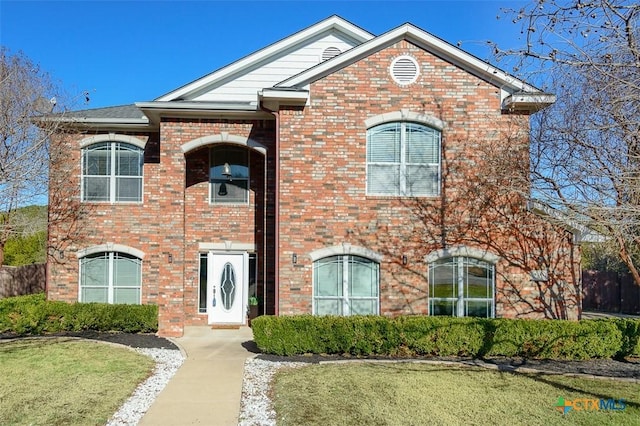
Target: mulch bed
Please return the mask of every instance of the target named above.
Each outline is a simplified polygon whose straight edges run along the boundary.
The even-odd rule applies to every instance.
[[[90,331],[76,332],[48,334],[43,337],[73,337],[107,342],[125,345],[135,348],[151,348],[179,350],[179,347],[169,340],[165,338],[159,337],[154,334],[118,333],[114,333]],[[0,334],[0,344],[2,340],[19,338],[18,336],[10,334]],[[31,337],[40,337],[38,336],[28,336]]]

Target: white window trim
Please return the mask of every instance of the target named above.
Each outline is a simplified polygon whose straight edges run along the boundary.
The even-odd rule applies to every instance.
[[[464,298],[464,286],[465,282],[464,267],[464,258],[469,258],[482,261],[488,264],[492,267],[492,283],[491,314],[490,318],[495,318],[496,314],[496,263],[500,257],[482,250],[466,247],[458,247],[450,249],[442,249],[428,255],[426,258],[430,269],[432,263],[441,259],[452,259],[455,263],[457,270],[457,278],[458,294],[456,298],[431,297],[430,295],[432,282],[429,282],[428,299],[429,315],[431,315],[431,300],[436,300],[453,301],[457,302],[456,307],[456,317],[466,317],[464,310],[465,306],[464,301],[486,301],[490,299],[486,298]],[[431,278],[430,270],[427,275]]]
[[[128,254],[137,257],[140,264],[140,274],[139,279],[140,285],[139,290],[139,296],[137,302],[139,306],[142,302],[142,279],[143,259],[134,255],[135,254],[116,251],[94,251],[83,256],[78,256],[78,302],[82,302],[82,259],[88,255],[100,253],[105,253],[108,255],[107,298],[107,304],[114,304],[114,291],[115,289],[113,276],[114,272],[114,261],[116,253]]]
[[[400,124],[400,163],[381,163],[369,162],[367,154],[366,168],[366,195],[376,197],[390,197],[394,198],[401,197],[408,197],[423,198],[436,197],[441,194],[442,174],[442,133],[439,129],[429,126],[425,126],[437,131],[438,138],[437,143],[438,160],[437,167],[437,190],[435,194],[423,195],[407,194],[407,166],[418,163],[409,163],[406,161],[407,143],[407,134],[406,125],[414,123],[411,121],[393,121],[387,122],[385,121],[377,125],[392,124]],[[381,164],[386,166],[395,165],[399,166],[399,186],[397,194],[374,193],[370,191],[369,184],[369,165]],[[369,131],[373,128],[367,128],[367,134],[366,149],[369,150]],[[424,163],[429,167],[437,165],[435,163]],[[424,125],[424,123],[416,123],[420,125]]]
[[[144,144],[141,140],[125,135],[118,135],[110,134],[108,135],[98,135],[93,137],[82,139],[81,144],[80,188],[80,198],[82,203],[107,204],[144,204],[144,189],[145,185],[144,176]],[[142,150],[142,173],[140,177],[141,185],[140,201],[122,201],[116,200],[116,183],[118,175],[115,174],[116,166],[116,151],[115,146],[118,142],[132,145]],[[92,147],[90,146],[107,141],[110,145],[110,159],[111,169],[108,175],[102,177],[109,177],[109,200],[85,200],[84,190],[85,186],[84,182],[85,180],[84,167],[85,155],[84,150]]]
[[[349,301],[354,300],[363,299],[363,298],[351,298],[349,295],[349,278],[351,277],[349,273],[349,259],[351,256],[362,257],[372,262],[377,265],[377,294],[375,298],[376,311],[373,315],[380,315],[380,262],[375,260],[375,259],[353,253],[344,253],[340,254],[334,254],[322,257],[314,260],[314,264],[312,296],[313,301],[312,306],[312,315],[317,315],[315,301],[318,299],[322,300],[323,299],[330,300],[341,299],[342,307],[342,316],[351,316]],[[339,257],[342,264],[342,296],[316,296],[315,291],[317,284],[315,281],[315,261],[320,260],[327,257]],[[364,298],[364,299],[375,299],[372,297]]]

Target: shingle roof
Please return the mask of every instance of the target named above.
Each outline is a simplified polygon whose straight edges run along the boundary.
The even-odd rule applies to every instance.
[[[146,118],[140,109],[133,104],[125,105],[92,109],[73,111],[64,114],[71,119],[72,118],[95,119],[141,119]]]

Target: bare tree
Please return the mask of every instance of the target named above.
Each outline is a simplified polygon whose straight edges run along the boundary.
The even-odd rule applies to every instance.
[[[621,260],[628,266],[636,284],[640,285],[638,249],[640,240],[640,3],[627,0],[583,0],[561,1],[538,0],[521,9],[506,11],[515,23],[521,24],[524,43],[520,48],[508,49],[496,45],[494,51],[498,59],[526,79],[537,81],[544,89],[557,94],[556,104],[535,116],[531,142],[531,164],[532,194],[538,199],[570,216],[571,220],[596,229],[614,243]]]
[[[22,53],[13,54],[3,46],[0,50],[0,266],[4,260],[4,248],[8,239],[27,229],[36,231],[46,229],[46,223],[22,224],[22,215],[15,215],[18,208],[32,204],[42,204],[47,198],[49,186],[49,166],[60,163],[65,154],[61,149],[51,143],[51,137],[61,131],[62,116],[64,112],[58,101],[62,96],[58,88],[47,74]],[[52,186],[51,198],[60,201],[58,206],[50,210],[49,220],[55,220],[63,214],[56,211],[62,208],[66,216],[76,216],[81,214],[80,204],[73,202],[73,194],[78,188],[70,188],[67,183]],[[58,176],[59,183],[68,182],[63,177]],[[51,119],[52,113],[56,115],[56,119]]]

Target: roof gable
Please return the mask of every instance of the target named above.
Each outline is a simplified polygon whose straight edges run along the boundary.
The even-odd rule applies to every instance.
[[[257,102],[257,92],[265,87],[271,87],[279,81],[301,72],[317,64],[321,59],[323,47],[339,47],[342,52],[373,38],[372,34],[335,15],[266,47],[216,71],[156,99],[157,102],[190,101],[216,102],[221,100],[243,102]],[[229,94],[233,94],[234,99],[230,99]]]
[[[538,89],[521,80],[516,78],[497,68],[427,32],[408,23],[372,39],[332,59],[321,63],[298,74],[276,84],[274,89],[302,89],[311,83],[375,53],[404,39],[432,54],[492,84],[501,89],[503,104],[514,104],[511,96],[516,94],[520,96],[533,95],[539,96],[544,94]],[[556,99],[550,95],[549,99],[536,99],[536,101],[552,101]],[[531,100],[527,96],[527,102]]]

